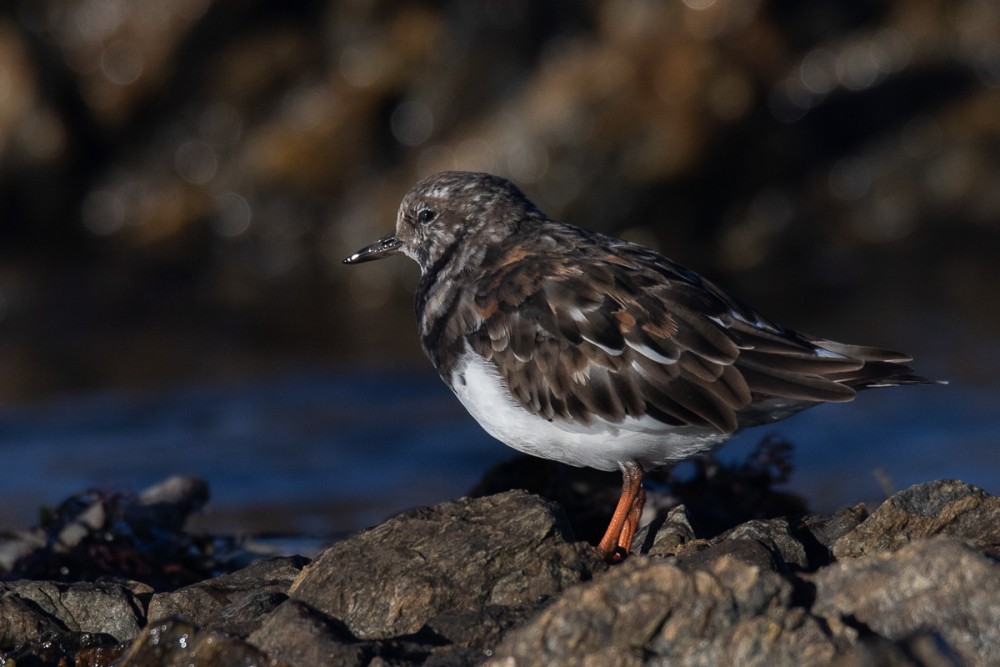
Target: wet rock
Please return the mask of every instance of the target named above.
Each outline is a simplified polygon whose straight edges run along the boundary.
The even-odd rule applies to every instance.
[[[986,665],[1000,653],[1000,563],[957,539],[944,537],[915,541],[892,552],[882,552],[862,558],[844,560],[821,570],[811,577],[816,589],[812,612],[817,615],[849,622],[893,640],[903,640],[920,632],[934,632],[960,657],[963,664]]]
[[[291,596],[344,623],[359,638],[372,639],[393,637],[417,632],[430,619],[441,614],[473,610],[488,604],[518,609],[533,608],[605,567],[591,546],[574,542],[566,520],[558,506],[519,490],[481,498],[464,498],[432,507],[407,512],[331,547],[305,568],[292,587]]]
[[[93,580],[104,577],[143,581],[158,590],[169,590],[237,569],[262,556],[244,548],[237,539],[196,537],[183,531],[183,524],[191,513],[201,508],[208,499],[207,483],[197,478],[176,475],[136,495],[100,490],[92,490],[73,495],[43,517],[41,525],[31,531],[0,537],[0,574],[29,579],[65,581]]]
[[[526,624],[508,633],[487,665],[510,667],[514,665],[639,665],[654,657],[670,664],[809,665],[827,664],[837,650],[818,622],[801,609],[791,606],[792,586],[776,574],[726,556],[704,568],[689,572],[665,560],[633,559],[594,580],[571,589]]]
[[[38,636],[38,631],[50,630],[110,635],[120,642],[130,641],[136,637],[145,624],[145,615],[143,606],[132,591],[124,585],[110,582],[92,583],[83,582],[71,584],[23,580],[0,584],[0,607],[5,615],[9,612],[11,621],[24,635],[11,637],[18,643]],[[34,613],[34,621],[30,618],[29,611]]]
[[[988,494],[977,487],[954,480],[938,480],[912,486],[895,494],[884,502],[858,526],[836,541],[832,548],[836,559],[855,558],[866,554],[895,550],[916,539],[937,535],[950,535],[964,539],[984,549],[1000,552],[1000,498]]]
[[[147,614],[152,622],[171,616],[183,617],[207,629],[217,630],[244,637],[259,627],[269,613],[287,599],[287,591],[308,560],[297,556],[263,560],[233,573],[217,577],[170,592],[153,595]]]
[[[20,644],[10,650],[0,653],[0,664],[11,667],[18,665],[29,666],[54,665],[60,667],[67,665],[74,665],[78,667],[103,667],[112,665],[126,647],[107,634],[62,632],[31,640]]]
[[[144,665],[168,667],[218,667],[224,665],[253,665],[261,667],[291,667],[290,663],[271,657],[246,643],[223,633],[198,628],[195,624],[179,619],[166,619],[149,625],[120,660],[119,665]]]

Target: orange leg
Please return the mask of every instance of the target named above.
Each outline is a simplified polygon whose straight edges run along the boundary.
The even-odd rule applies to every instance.
[[[607,530],[597,547],[602,556],[609,562],[621,560],[628,554],[632,540],[637,530],[645,500],[645,493],[642,486],[643,468],[636,462],[627,462],[622,464],[623,485],[621,495]]]

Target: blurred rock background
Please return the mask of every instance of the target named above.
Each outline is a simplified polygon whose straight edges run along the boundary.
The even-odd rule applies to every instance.
[[[275,3],[258,0],[7,0],[0,5],[0,399],[18,401],[101,387],[155,387],[188,381],[251,377],[277,369],[322,364],[422,364],[410,307],[417,268],[403,260],[346,268],[339,259],[390,229],[400,197],[417,178],[444,169],[486,170],[513,178],[551,216],[646,243],[718,280],[780,322],[832,337],[905,349],[920,356],[920,371],[990,383],[998,369],[1000,257],[1000,4],[989,0],[873,1],[698,0],[610,2],[303,0]]]

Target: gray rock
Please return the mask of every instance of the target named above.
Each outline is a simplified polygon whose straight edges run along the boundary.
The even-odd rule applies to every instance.
[[[811,558],[801,538],[806,537],[811,543],[816,541],[808,532],[799,529],[793,530],[787,519],[777,518],[765,520],[751,520],[737,526],[710,540],[692,540],[670,548],[664,555],[670,555],[671,551],[675,557],[674,563],[688,571],[706,567],[725,557],[732,558],[770,571],[784,573],[814,569],[815,562],[825,563],[829,561],[828,550],[821,548],[822,554],[813,553]]]
[[[116,664],[123,665],[147,665],[161,667],[215,667],[243,665],[253,665],[259,667],[291,667],[289,663],[270,656],[240,640],[219,632],[201,629],[189,622],[181,619],[165,619],[149,625]]]
[[[149,605],[148,616],[152,622],[172,616],[185,618],[204,628],[226,632],[243,638],[260,626],[266,616],[286,599],[288,589],[307,561],[300,557],[284,557],[259,561],[239,571],[217,577],[173,591],[154,595]]]
[[[776,560],[773,552],[765,545],[755,540],[743,539],[732,539],[713,544],[704,540],[690,543],[680,550],[673,562],[678,566],[688,571],[708,568],[717,561],[724,558],[731,558],[764,570],[775,572],[783,571],[781,564]]]
[[[0,650],[9,650],[16,646],[64,631],[65,627],[51,615],[42,610],[32,601],[9,590],[1,590],[0,595]]]
[[[802,520],[799,527],[810,535],[817,545],[825,549],[827,553],[827,561],[821,564],[828,564],[830,552],[834,543],[839,539],[856,528],[868,515],[864,503],[840,509],[831,518],[817,515],[809,515]]]
[[[638,531],[632,545],[632,552],[657,557],[677,556],[678,562],[688,567],[697,567],[726,555],[775,571],[810,571],[831,562],[830,545],[837,539],[857,526],[865,516],[863,504],[840,511],[832,517],[809,515],[793,524],[786,518],[747,521],[710,540],[697,540],[685,506],[678,506],[659,516]]]
[[[249,592],[225,606],[220,608],[207,619],[204,627],[240,637],[245,637],[258,628],[273,610],[287,600],[287,594],[265,590]]]
[[[903,490],[862,522],[863,508],[849,508],[830,518],[750,520],[710,540],[696,539],[683,507],[673,508],[636,537],[639,552],[609,570],[587,543],[576,543],[559,507],[519,490],[473,500],[467,498],[408,512],[331,547],[310,564],[303,558],[275,558],[165,594],[135,582],[62,584],[26,580],[0,584],[0,661],[32,664],[213,665],[428,665],[436,667],[543,665],[809,665],[929,667],[988,664],[1000,651],[1000,563],[980,551],[996,548],[991,525],[997,499],[961,483],[939,482]],[[830,544],[856,546],[861,556],[831,563]],[[918,538],[923,533],[952,533],[960,537]],[[146,616],[155,620],[139,633]]]
[[[904,640],[894,642],[879,636],[868,637],[860,641],[845,653],[839,656],[831,663],[831,667],[964,667],[962,661],[936,636],[930,633],[921,633]]]
[[[342,622],[330,618],[301,601],[290,599],[274,611],[260,628],[250,635],[246,641],[272,656],[294,664],[298,667],[326,667],[330,665],[357,667],[364,665],[409,665],[468,666],[479,665],[487,656],[486,650],[469,645],[494,645],[500,634],[512,624],[510,617],[512,613],[508,608],[491,607],[463,614],[444,614],[429,621],[426,628],[416,637],[364,641],[356,639]]]
[[[764,520],[752,520],[735,527],[710,541],[715,545],[733,541],[746,541],[755,542],[766,548],[777,565],[784,569],[804,570],[810,568],[804,545],[792,534],[788,520],[781,518]]]
[[[1000,550],[1000,498],[988,494],[974,486],[953,480],[938,480],[909,487],[886,500],[863,522],[834,543],[832,550],[836,559],[855,558],[867,554],[895,550],[916,539],[937,535],[950,535],[964,539],[984,549],[996,551]]]
[[[530,611],[495,605],[488,605],[472,610],[443,613],[428,620],[424,629],[437,638],[450,644],[465,648],[491,647],[496,645],[507,630],[523,620]]]
[[[0,599],[5,600],[3,610],[10,610],[12,622],[17,621],[18,627],[27,632],[26,637],[14,637],[18,642],[29,638],[38,630],[56,625],[62,631],[110,635],[120,642],[130,641],[137,636],[145,623],[143,606],[132,591],[125,585],[107,582],[95,583],[82,582],[69,584],[44,581],[21,580],[0,584]],[[23,613],[30,609],[39,616],[38,621],[30,621]],[[17,598],[27,604],[19,604]]]
[[[726,556],[699,570],[688,571],[667,561],[637,557],[588,583],[575,587],[522,626],[508,632],[487,665],[509,667],[520,665],[629,665],[652,664],[691,665],[826,665],[838,651],[819,623],[800,608],[791,606],[792,586],[776,574]]]
[[[463,498],[433,507],[410,511],[332,546],[302,571],[291,590],[291,596],[334,618],[343,620],[354,635],[364,639],[392,638],[417,632],[430,619],[445,613],[471,611],[488,604],[516,609],[532,608],[606,567],[590,546],[574,542],[563,513],[556,505],[520,490],[479,498]]]
[[[264,623],[247,638],[248,643],[277,658],[301,667],[325,667],[330,664],[348,667],[367,665],[374,654],[374,647],[369,643],[360,642],[340,623],[332,620],[303,603],[296,600],[286,600],[270,614]]]
[[[817,588],[812,613],[834,621],[860,624],[880,635],[892,640],[904,640],[917,633],[933,632],[943,639],[960,658],[961,663],[971,665],[993,665],[1000,654],[1000,564],[955,538],[938,537],[911,543],[893,552],[884,552],[857,559],[844,560],[821,570],[810,578]]]
[[[694,540],[695,536],[687,510],[684,505],[678,505],[661,514],[648,524],[640,528],[633,540],[631,548],[632,552],[644,554],[654,557],[663,557],[675,555],[680,547]]]

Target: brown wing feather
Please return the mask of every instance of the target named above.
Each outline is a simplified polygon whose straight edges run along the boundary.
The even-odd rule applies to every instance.
[[[514,399],[523,407],[550,420],[576,420],[589,423],[596,417],[611,422],[645,415],[670,425],[688,424],[732,433],[742,425],[741,412],[754,413],[753,405],[780,400],[790,413],[818,402],[851,400],[857,388],[875,383],[879,378],[908,377],[903,355],[809,338],[774,326],[722,290],[650,252],[625,244],[614,257],[566,256],[528,256],[501,267],[497,274],[481,281],[475,301],[483,318],[480,329],[467,337],[474,350],[496,364]]]

